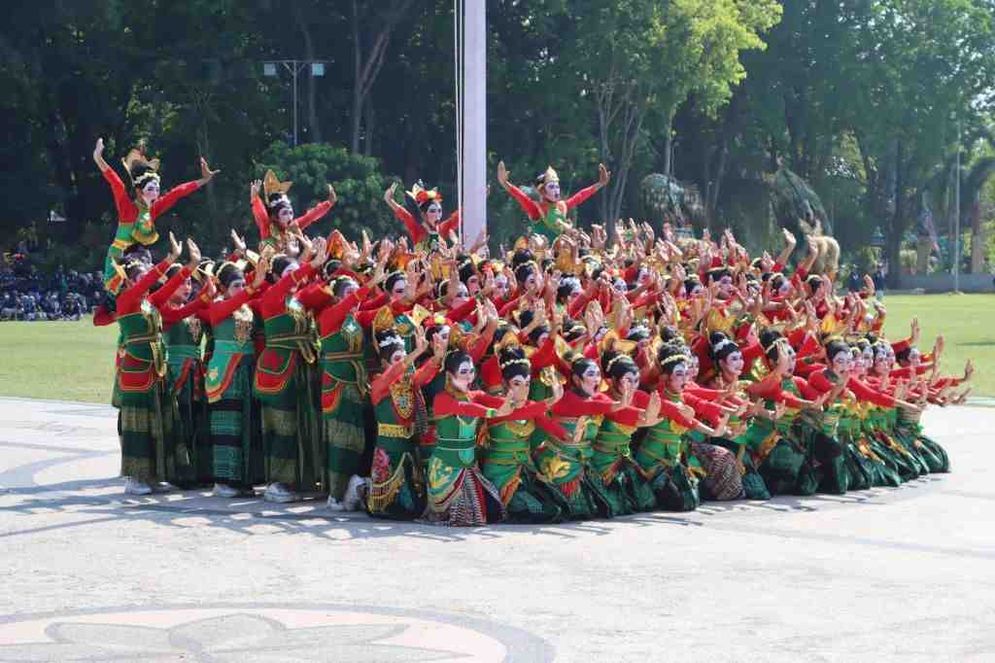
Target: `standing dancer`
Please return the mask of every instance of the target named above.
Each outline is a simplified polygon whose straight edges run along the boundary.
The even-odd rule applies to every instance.
[[[326,257],[324,238],[314,239],[313,258],[311,242],[300,234],[299,238],[305,247],[302,257],[306,261],[303,266],[284,255],[276,255],[270,263],[271,278],[276,281],[261,297],[260,305],[265,335],[265,347],[257,360],[253,388],[262,405],[261,416],[265,450],[266,500],[279,503],[299,501],[301,491],[314,492],[321,477],[321,433],[317,419],[317,396],[310,369],[317,359],[310,321],[304,308],[293,296],[294,292],[322,266]]]
[[[209,306],[205,314],[213,333],[213,350],[207,364],[205,387],[209,414],[210,454],[215,497],[236,497],[251,494],[253,485],[264,481],[259,405],[252,390],[256,359],[254,341],[261,333],[260,317],[250,305],[259,303],[255,298],[266,287],[265,280],[269,268],[268,255],[263,255],[255,267],[252,284],[246,284],[244,269],[238,263],[224,262],[218,270],[216,277],[223,297]]]
[[[599,177],[598,182],[579,191],[566,200],[562,200],[558,174],[551,166],[536,178],[535,184],[541,200],[537,203],[523,191],[508,180],[509,173],[502,161],[498,163],[497,178],[502,187],[513,197],[532,222],[530,233],[539,233],[552,242],[563,232],[574,228],[567,216],[570,210],[575,208],[606,186],[610,180],[610,173],[603,164],[599,164]]]
[[[302,216],[295,218],[293,206],[287,194],[292,185],[291,181],[281,182],[272,171],[268,169],[263,180],[253,181],[250,186],[250,202],[255,222],[260,234],[260,246],[272,246],[277,251],[283,252],[287,251],[288,231],[292,229],[303,230],[326,215],[337,202],[337,196],[331,184],[327,185],[328,199],[307,210]],[[264,198],[259,197],[262,190]]]
[[[147,297],[148,290],[165,275],[167,269],[180,256],[181,248],[170,232],[170,252],[163,261],[149,269],[144,263],[133,259],[122,265],[114,263],[121,286],[117,300],[117,320],[120,332],[114,391],[112,402],[118,409],[118,427],[122,453],[121,474],[127,478],[125,494],[148,495],[160,481],[176,480],[177,467],[190,467],[190,457],[177,457],[174,441],[175,403],[166,380],[167,370],[164,345],[162,340],[160,311]],[[164,285],[161,296],[169,297],[170,291]],[[175,289],[179,284],[178,278],[170,287]]]
[[[446,219],[442,221],[442,196],[436,188],[426,189],[420,180],[406,194],[414,206],[414,210],[410,210],[395,201],[397,182],[393,183],[385,192],[384,199],[398,220],[403,223],[412,241],[416,251],[432,252],[440,249],[440,240],[451,241],[454,233],[459,230],[460,210],[454,210]]]
[[[107,252],[104,269],[104,287],[110,294],[117,294],[123,283],[123,279],[115,269],[114,264],[121,259],[125,250],[136,243],[149,246],[155,243],[159,237],[155,224],[157,218],[167,211],[181,199],[207,184],[220,171],[212,171],[204,159],[200,158],[201,179],[179,185],[160,196],[159,159],[146,159],[142,145],[129,151],[122,162],[131,180],[132,191],[130,196],[118,175],[103,158],[104,144],[101,137],[96,143],[92,157],[112,190],[118,217],[118,223],[113,241]]]

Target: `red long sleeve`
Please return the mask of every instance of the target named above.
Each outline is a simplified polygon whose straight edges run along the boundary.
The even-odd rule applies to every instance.
[[[109,167],[101,171],[105,181],[109,184],[118,214],[119,221],[125,223],[132,223],[136,220],[138,211],[133,201],[129,196],[125,186],[113,168]]]
[[[426,237],[427,233],[426,231],[411,214],[408,210],[401,206],[392,207],[395,218],[401,221],[412,240],[413,244],[417,245],[420,242]]]
[[[122,292],[117,298],[116,303],[118,316],[135,312],[139,310],[143,296],[157,281],[165,275],[165,271],[171,265],[169,261],[164,260],[153,267],[136,283]]]
[[[298,217],[295,221],[300,229],[303,230],[314,223],[319,220],[331,210],[333,205],[330,201],[326,200],[319,203],[305,212],[302,216]]]
[[[599,184],[593,184],[575,193],[569,198],[565,202],[567,209],[573,209],[584,202],[596,193],[599,189]]]
[[[507,191],[516,201],[520,207],[531,220],[535,221],[542,217],[542,211],[538,204],[514,184],[509,183],[507,187]]]
[[[252,198],[251,206],[254,220],[260,235],[260,240],[267,240],[270,236],[269,219],[269,215],[264,203],[260,197],[257,195]]]
[[[167,303],[169,299],[175,292],[186,278],[190,277],[191,271],[187,266],[183,266],[178,272],[168,279],[164,285],[148,297],[149,301],[157,308],[162,309]]]
[[[150,216],[154,220],[172,208],[177,202],[200,188],[200,184],[196,181],[191,181],[179,185],[171,189],[156,200],[152,205],[150,211]]]

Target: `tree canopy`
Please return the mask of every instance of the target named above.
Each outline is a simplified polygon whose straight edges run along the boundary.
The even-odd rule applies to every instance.
[[[733,227],[758,244],[772,233],[769,184],[781,166],[803,178],[822,199],[829,225],[848,251],[860,247],[880,228],[896,265],[903,242],[916,237],[926,204],[942,235],[951,219],[953,159],[960,152],[964,169],[963,226],[983,240],[985,185],[989,178],[995,96],[995,2],[989,0],[545,0],[488,0],[488,154],[491,168],[504,159],[516,180],[527,184],[550,163],[560,172],[564,192],[574,191],[596,180],[599,161],[613,170],[613,183],[579,211],[582,224],[640,215],[645,176],[656,172],[699,191],[705,224]],[[341,200],[330,221],[352,231],[398,232],[380,196],[392,179],[441,187],[450,206],[456,196],[453,3],[441,0],[351,0],[334,4],[315,0],[194,0],[182,3],[77,0],[50,4],[44,11],[22,2],[11,5],[0,33],[0,122],[8,139],[0,146],[0,223],[9,238],[28,225],[58,244],[76,248],[78,259],[98,262],[109,236],[114,206],[90,156],[95,141],[104,136],[109,156],[121,156],[140,139],[162,160],[165,186],[196,177],[201,154],[221,173],[204,193],[183,202],[167,222],[219,247],[230,228],[249,229],[248,184],[270,166],[298,182],[294,190],[299,208],[323,198],[325,182],[335,185]],[[498,190],[489,199],[488,223],[494,239],[506,239],[523,227],[516,207]],[[321,61],[325,74],[317,78],[306,65],[297,73],[300,147],[292,147],[293,88],[290,70],[281,64],[264,76],[263,62]],[[50,212],[67,221],[49,225]]]

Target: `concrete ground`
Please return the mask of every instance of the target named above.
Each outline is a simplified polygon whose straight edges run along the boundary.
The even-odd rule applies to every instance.
[[[968,407],[928,412],[926,430],[948,448],[954,473],[927,478],[895,489],[877,489],[839,497],[779,498],[767,503],[712,503],[691,514],[660,513],[605,521],[544,527],[502,526],[463,530],[377,521],[359,515],[333,516],[319,502],[277,507],[254,500],[218,500],[194,492],[132,499],[122,495],[114,414],[110,407],[0,398],[0,553],[6,570],[0,589],[0,660],[296,661],[301,660],[697,660],[712,661],[995,660],[995,423],[995,409]]]

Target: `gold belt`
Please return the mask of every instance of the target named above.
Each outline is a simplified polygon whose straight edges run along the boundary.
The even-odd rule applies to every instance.
[[[391,438],[409,438],[413,433],[412,428],[396,424],[382,423],[378,423],[378,435]]]

